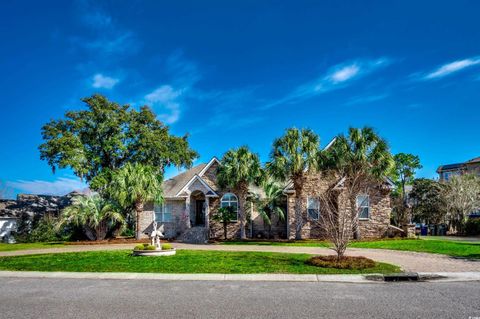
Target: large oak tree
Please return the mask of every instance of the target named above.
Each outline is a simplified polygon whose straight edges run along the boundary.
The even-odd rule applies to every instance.
[[[123,105],[110,101],[102,95],[94,95],[81,100],[86,104],[85,110],[75,111],[68,111],[63,119],[52,120],[42,127],[42,135],[44,142],[39,148],[41,159],[46,160],[54,172],[59,168],[71,168],[76,175],[86,180],[92,189],[101,191],[110,182],[113,171],[122,167],[127,163],[138,163],[151,166],[163,173],[165,168],[172,165],[179,167],[190,167],[194,159],[198,156],[196,152],[190,148],[186,135],[182,137],[174,136],[169,133],[169,128],[160,121],[149,107],[144,106],[137,110],[132,108],[128,105]]]

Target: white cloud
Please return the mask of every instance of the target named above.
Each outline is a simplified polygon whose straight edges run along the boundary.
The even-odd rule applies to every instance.
[[[268,109],[275,106],[288,103],[294,103],[320,95],[330,91],[346,87],[351,82],[389,65],[392,60],[385,58],[379,58],[373,60],[361,59],[349,62],[338,64],[330,68],[329,71],[318,78],[300,85],[290,93],[283,97],[266,104],[262,109]]]
[[[175,90],[172,86],[168,85],[164,85],[145,95],[144,100],[146,104],[157,110],[159,109],[161,112],[158,116],[160,120],[161,120],[168,124],[172,124],[178,121],[180,114],[180,103],[178,99],[182,96],[182,90]]]
[[[20,190],[23,192],[31,194],[56,195],[64,195],[75,190],[84,190],[88,186],[77,178],[61,177],[54,181],[36,180],[20,180],[8,182],[6,183],[8,187]]]
[[[339,70],[334,72],[330,77],[333,83],[337,83],[344,82],[351,79],[356,76],[359,72],[360,71],[360,67],[356,64],[351,64],[353,65],[348,65],[339,69]]]
[[[94,75],[93,80],[92,87],[97,88],[99,88],[112,89],[120,80],[116,78],[109,77],[99,73]]]
[[[438,79],[444,77],[472,66],[480,64],[480,57],[476,57],[474,58],[470,58],[456,61],[445,64],[439,67],[435,70],[427,74],[422,78],[426,80]]]

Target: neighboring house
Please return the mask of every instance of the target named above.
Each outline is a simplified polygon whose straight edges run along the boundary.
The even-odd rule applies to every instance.
[[[480,157],[476,157],[468,161],[461,163],[443,165],[437,168],[437,172],[439,175],[440,180],[444,181],[448,181],[452,176],[466,174],[466,173],[473,174],[480,176]]]
[[[239,199],[234,190],[220,187],[217,182],[217,169],[220,163],[215,157],[210,162],[198,165],[164,182],[164,203],[160,205],[147,202],[144,212],[140,214],[139,227],[146,238],[151,231],[154,217],[158,224],[164,224],[166,238],[176,238],[193,242],[203,242],[208,238],[221,238],[223,234],[223,229],[221,224],[212,220],[211,216],[217,212],[219,207],[232,206],[238,213]],[[393,184],[388,180],[383,183],[369,187],[368,193],[360,195],[357,199],[361,212],[360,228],[363,238],[376,238],[385,236],[389,224],[391,209],[389,195]],[[345,204],[345,200],[342,196],[342,179],[328,178],[321,173],[309,175],[305,180],[304,189],[304,222],[302,230],[304,238],[321,238],[322,234],[318,222],[321,213],[318,196],[323,192],[333,189],[338,199],[338,204]],[[290,183],[284,188],[286,220],[282,222],[274,218],[271,231],[274,238],[294,238],[296,225],[294,208],[295,195]],[[262,218],[254,208],[244,203],[243,207],[247,207],[252,220],[246,223],[246,232],[249,237],[264,237],[267,231]],[[228,225],[228,238],[238,238],[240,225],[238,218]],[[258,187],[251,187],[250,191],[262,195]]]

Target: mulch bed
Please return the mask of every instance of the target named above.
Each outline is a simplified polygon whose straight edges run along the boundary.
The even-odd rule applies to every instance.
[[[340,260],[337,260],[337,256],[316,256],[307,260],[306,263],[310,265],[325,268],[348,269],[364,269],[371,268],[375,267],[376,263],[372,260],[368,258],[364,257],[343,256]]]

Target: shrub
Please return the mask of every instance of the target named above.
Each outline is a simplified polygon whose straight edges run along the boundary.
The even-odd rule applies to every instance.
[[[135,246],[134,249],[135,250],[144,250],[144,245],[143,244],[139,244]]]
[[[465,228],[465,230],[467,235],[480,235],[480,218],[476,218],[474,219],[470,218],[467,222]]]
[[[168,250],[173,249],[173,248],[172,244],[168,243],[165,243],[161,245],[163,251],[164,250]]]
[[[61,239],[55,227],[56,226],[56,222],[55,218],[54,218],[49,215],[45,215],[44,217],[39,220],[30,233],[27,237],[28,241],[33,242],[46,242],[57,241]]]
[[[375,267],[376,263],[372,260],[368,258],[364,257],[355,257],[345,256],[341,257],[339,261],[337,261],[337,256],[316,256],[307,260],[306,263],[313,266],[325,268],[350,269],[362,269],[371,268]]]
[[[148,246],[144,246],[144,250],[154,250],[157,248],[153,245],[146,245]]]

